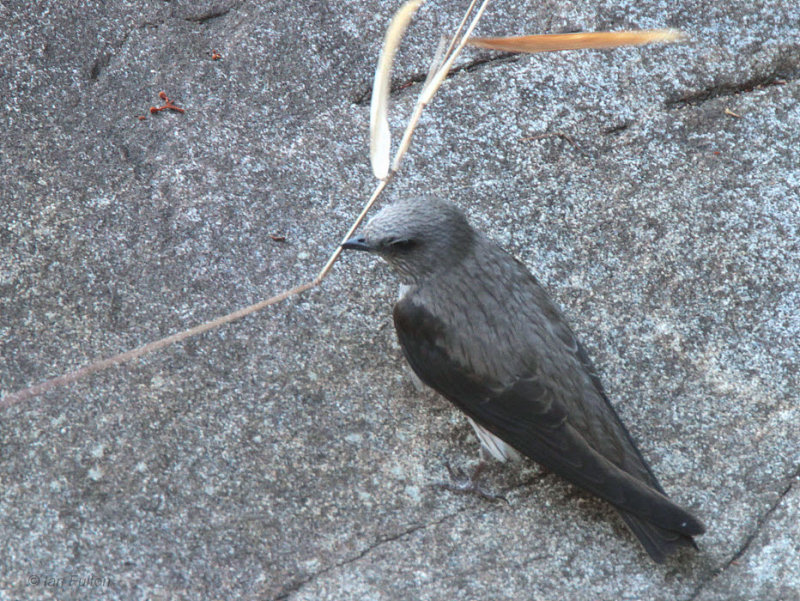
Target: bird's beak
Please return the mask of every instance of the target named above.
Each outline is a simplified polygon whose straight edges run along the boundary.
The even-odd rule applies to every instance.
[[[354,250],[367,251],[371,250],[370,246],[368,245],[364,236],[360,235],[352,238],[341,244],[342,249],[350,250]]]

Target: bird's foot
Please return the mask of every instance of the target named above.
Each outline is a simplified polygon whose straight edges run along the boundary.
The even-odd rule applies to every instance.
[[[444,463],[447,469],[451,479],[450,483],[442,481],[432,483],[431,486],[444,489],[461,494],[473,494],[490,501],[503,501],[508,504],[510,503],[504,496],[486,491],[479,483],[477,479],[486,466],[486,462],[480,461],[471,475],[467,476],[461,468],[454,468],[448,463]]]

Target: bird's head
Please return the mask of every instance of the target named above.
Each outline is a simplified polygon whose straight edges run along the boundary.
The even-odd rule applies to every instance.
[[[362,233],[342,244],[343,249],[368,251],[377,254],[387,261],[404,279],[414,282],[451,267],[459,262],[470,250],[474,241],[475,233],[460,210],[455,205],[430,197],[422,197],[396,203],[383,209],[368,222]]]

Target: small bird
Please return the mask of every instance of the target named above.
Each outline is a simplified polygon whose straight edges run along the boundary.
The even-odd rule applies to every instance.
[[[401,278],[405,292],[393,309],[394,324],[403,353],[417,376],[467,415],[487,453],[500,461],[526,456],[581,488],[611,503],[654,561],[660,563],[680,546],[696,546],[692,537],[706,531],[699,520],[667,497],[606,395],[591,362],[560,311],[525,266],[471,226],[456,205],[428,196],[389,205],[372,218],[361,234],[343,243],[341,248],[371,252],[385,259]]]

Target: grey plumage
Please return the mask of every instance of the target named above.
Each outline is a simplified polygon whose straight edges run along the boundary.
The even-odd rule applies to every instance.
[[[427,197],[395,204],[382,210],[367,224],[363,235],[346,242],[344,248],[372,251],[387,260],[409,288],[394,308],[394,323],[405,357],[421,380],[454,403],[479,427],[475,428],[484,445],[505,444],[579,486],[613,504],[653,559],[659,562],[680,546],[695,545],[691,536],[704,533],[704,526],[690,513],[669,500],[607,398],[591,362],[562,315],[527,268],[473,228],[455,205]]]

